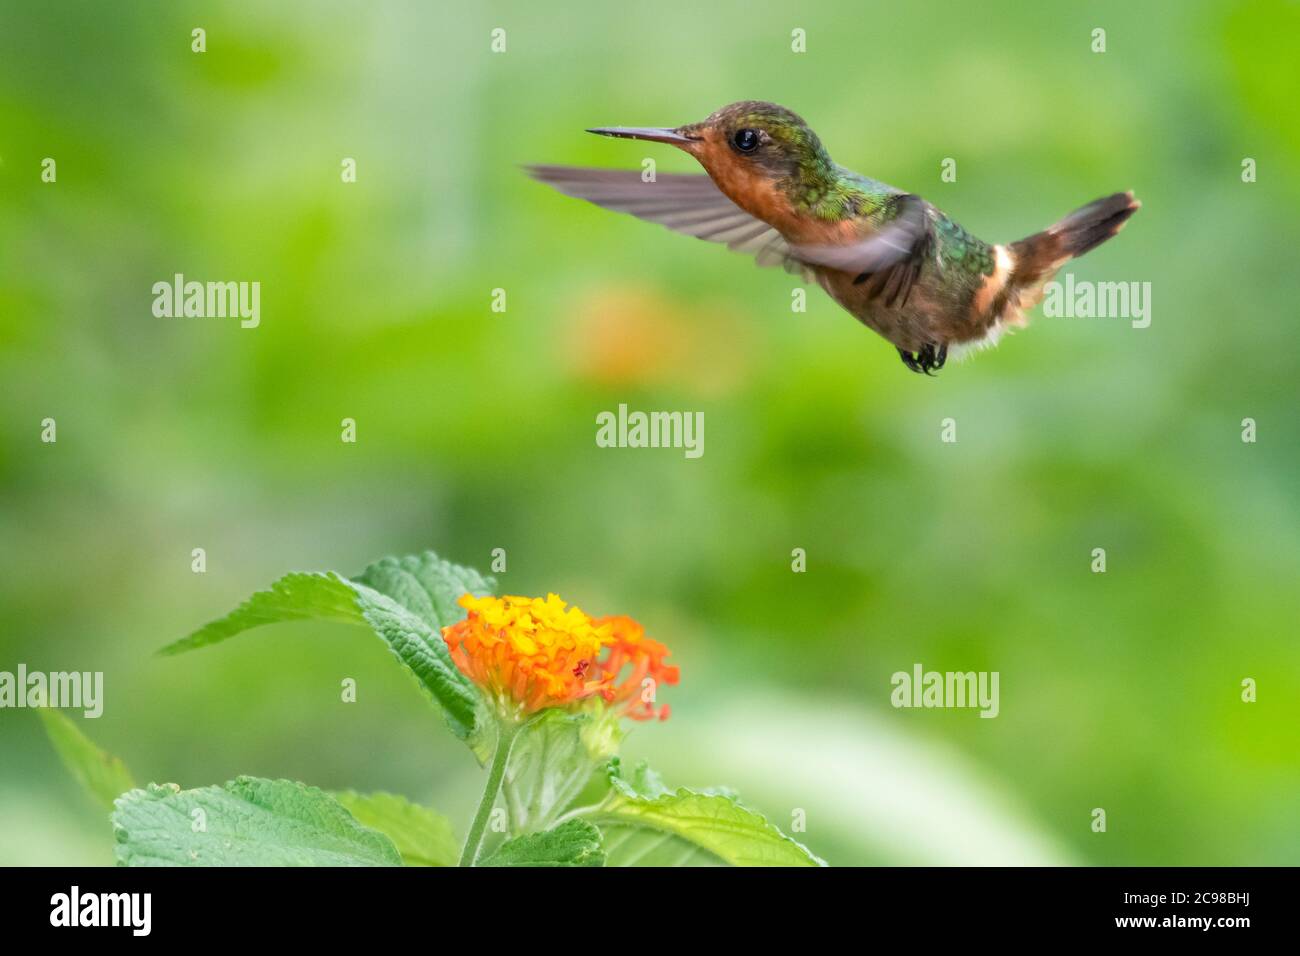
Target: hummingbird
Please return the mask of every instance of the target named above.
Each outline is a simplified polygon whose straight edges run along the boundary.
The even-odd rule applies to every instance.
[[[777,265],[818,284],[844,309],[892,344],[909,370],[927,374],[943,367],[949,355],[994,344],[1006,330],[1026,324],[1025,311],[1042,299],[1044,287],[1067,260],[1084,254],[1116,234],[1140,206],[1131,191],[1116,193],[1085,205],[1044,230],[1012,243],[990,244],[972,235],[927,200],[837,165],[806,121],[790,110],[770,102],[746,101],[724,106],[700,122],[676,127],[599,127],[586,130],[599,135],[668,144],[691,154],[708,174],[658,174],[647,178],[639,171],[536,165],[525,167],[531,176],[563,193],[755,256],[760,266]]]

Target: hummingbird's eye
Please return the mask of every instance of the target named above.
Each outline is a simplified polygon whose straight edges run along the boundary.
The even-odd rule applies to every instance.
[[[739,151],[745,153],[753,152],[760,145],[760,137],[758,132],[753,129],[746,128],[738,131],[732,136],[732,142],[735,148]]]

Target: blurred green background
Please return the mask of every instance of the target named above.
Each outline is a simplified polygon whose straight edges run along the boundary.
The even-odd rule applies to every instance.
[[[527,3],[48,3],[7,7],[0,28],[0,668],[105,671],[106,713],[80,726],[145,778],[201,786],[245,773],[404,793],[467,820],[482,783],[477,767],[376,639],[343,626],[281,625],[181,659],[150,655],[290,569],[357,570],[380,555],[429,549],[486,570],[493,548],[507,549],[509,592],[558,593],[594,613],[631,613],[671,647],[684,675],[668,723],[636,727],[625,753],[654,760],[673,785],[730,784],[784,828],[804,809],[809,846],[833,863],[1289,864],[1300,860],[1300,705],[1297,360],[1300,349],[1300,130],[1295,103],[1300,6],[1291,2],[1143,4],[668,2],[623,7],[588,0],[561,14]],[[806,314],[790,311],[791,277],[712,246],[559,196],[518,172],[525,161],[692,170],[692,160],[668,148],[588,137],[586,125],[677,125],[751,97],[800,111],[842,164],[926,196],[988,241],[1020,239],[1096,196],[1132,187],[1145,206],[1120,237],[1069,267],[1078,279],[1152,282],[1152,323],[1049,318],[931,381],[906,372],[894,351],[811,287]],[[0,711],[0,864],[109,863],[109,825],[63,772],[30,711]],[[931,670],[999,670],[1002,714],[890,708],[890,674],[919,662]],[[261,327],[243,331],[233,319],[155,319],[150,286],[174,275],[262,282]],[[705,455],[595,447],[595,414],[618,406],[705,412]],[[341,678],[358,679],[359,703],[340,703]],[[1092,548],[1107,548],[1108,573],[1090,573]],[[492,28],[507,29],[507,53],[488,51]],[[938,441],[943,418],[957,419],[957,444]],[[1258,703],[1240,702],[1242,678],[1258,680]],[[357,444],[340,442],[342,418],[357,419]],[[207,574],[190,572],[192,548],[207,549]],[[1108,811],[1108,833],[1090,832],[1092,808]],[[39,442],[44,417],[57,419],[57,444]],[[207,29],[207,53],[191,53],[191,28]],[[358,182],[340,182],[342,158],[357,159]],[[45,156],[57,159],[57,184],[39,181]],[[1242,158],[1258,161],[1258,183],[1241,182]],[[944,157],[957,159],[958,182],[939,181]],[[1107,53],[1091,52],[1092,28],[1107,29]],[[1244,417],[1258,421],[1258,443],[1241,442]],[[791,573],[794,547],[807,549],[808,572]],[[506,313],[489,310],[493,288],[507,290]],[[790,52],[794,28],[807,31],[807,53]]]

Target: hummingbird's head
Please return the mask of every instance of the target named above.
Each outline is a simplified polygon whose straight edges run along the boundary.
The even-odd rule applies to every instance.
[[[789,208],[791,200],[805,193],[832,169],[832,163],[818,137],[797,114],[776,104],[759,101],[743,101],[721,108],[702,121],[674,128],[609,127],[588,130],[603,135],[669,143],[693,155],[727,196],[747,211],[771,222],[780,217],[781,207]]]

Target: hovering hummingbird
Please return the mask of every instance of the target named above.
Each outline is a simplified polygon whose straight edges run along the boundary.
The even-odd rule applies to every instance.
[[[701,122],[673,128],[606,127],[587,130],[602,135],[672,144],[695,157],[709,175],[660,174],[646,182],[640,172],[539,165],[526,167],[532,176],[568,195],[755,255],[760,265],[778,265],[817,282],[839,305],[893,344],[910,370],[928,373],[943,366],[950,351],[994,344],[1008,327],[1025,324],[1024,311],[1042,299],[1044,286],[1064,263],[1114,236],[1140,205],[1130,192],[1117,193],[1085,205],[1050,227],[1017,242],[993,245],[978,239],[924,199],[853,172],[833,162],[814,131],[796,114],[770,102],[746,101],[724,107]]]

